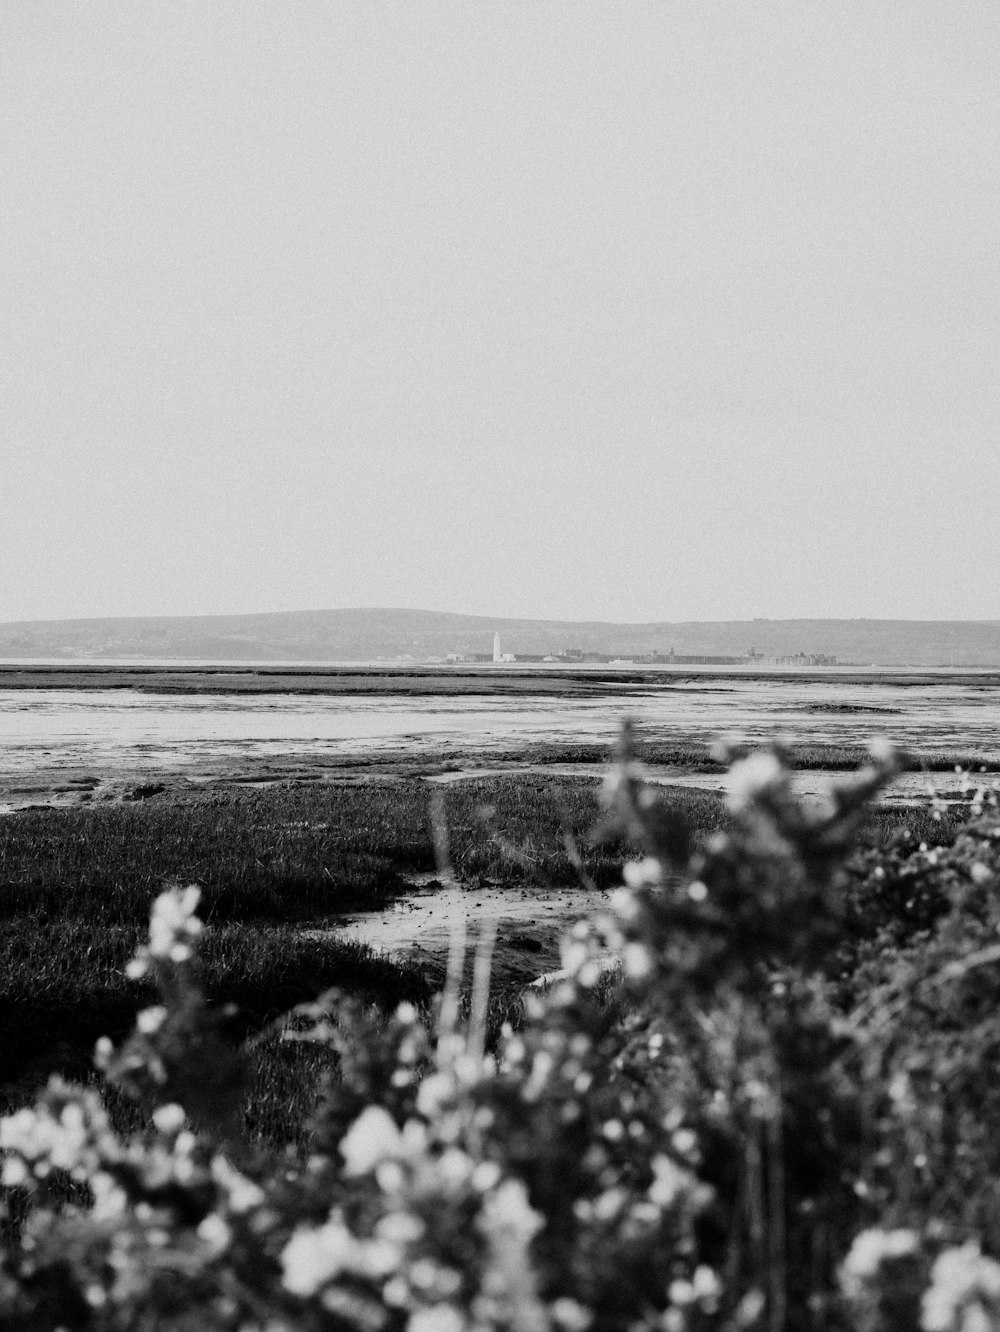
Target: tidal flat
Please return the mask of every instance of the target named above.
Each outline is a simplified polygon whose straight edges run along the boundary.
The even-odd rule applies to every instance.
[[[895,784],[891,796],[924,794],[923,772],[946,774],[956,768],[1000,770],[1000,676],[994,673],[722,672],[570,670],[348,669],[120,667],[30,667],[0,665],[0,812],[35,803],[72,804],[121,799],[158,785],[177,792],[207,786],[416,773],[439,774],[561,766],[580,775],[599,773],[612,754],[623,717],[633,718],[638,752],[656,779],[711,787],[723,773],[711,750],[719,737],[752,746],[780,739],[816,789],[826,773],[858,765],[873,738],[886,738],[912,755],[914,771]]]
[[[143,800],[23,810],[0,820],[0,1106],[22,1104],[56,1071],[85,1078],[97,1037],[122,1038],[154,994],[125,975],[125,966],[144,938],[151,902],[169,883],[198,884],[206,927],[202,955],[206,993],[215,1005],[234,1005],[233,1034],[259,1040],[246,1114],[250,1134],[277,1137],[304,1120],[319,1068],[308,1051],[260,1036],[290,1008],[336,986],[387,1012],[405,998],[426,1010],[442,985],[450,939],[460,923],[473,947],[484,924],[495,933],[491,1027],[517,1018],[522,987],[559,966],[558,938],[563,927],[599,906],[637,849],[620,838],[592,838],[601,814],[599,781],[510,773],[467,780],[439,787],[450,873],[442,873],[435,851],[433,789],[420,777],[352,782],[298,783],[160,794]],[[913,841],[947,842],[964,820],[966,807],[957,802],[937,821],[927,809],[899,804],[874,810],[868,835],[878,841],[905,828]],[[718,793],[675,787],[663,795],[699,838],[728,826],[729,816]]]
[[[911,751],[915,766],[872,814],[867,836],[879,840],[905,829],[915,841],[947,842],[965,817],[971,789],[955,763],[987,783],[999,765],[996,676],[875,680],[720,676],[651,678],[585,673],[552,683],[521,675],[512,695],[502,674],[486,677],[479,694],[447,691],[449,672],[420,673],[428,692],[400,693],[396,672],[351,677],[375,683],[373,691],[334,692],[340,674],[321,673],[321,690],[289,692],[287,672],[275,678],[277,692],[146,692],[107,672],[111,684],[41,673],[33,689],[20,684],[0,691],[0,951],[0,1044],[4,1052],[4,1100],[20,1104],[56,1069],[82,1076],[98,1035],[122,1036],[151,995],[124,975],[125,964],[142,939],[152,899],[169,883],[198,883],[206,925],[205,984],[213,1003],[235,1005],[234,1032],[261,1033],[288,1008],[335,984],[386,1010],[405,998],[426,1008],[442,983],[449,941],[460,922],[473,942],[483,926],[495,932],[493,1025],[516,1016],[520,989],[557,965],[560,929],[598,906],[637,847],[590,836],[601,816],[600,787],[624,715],[635,719],[637,751],[665,801],[685,817],[697,838],[726,827],[725,770],[711,750],[718,735],[748,747],[782,736],[806,796],[864,759],[868,742],[883,735]],[[310,1054],[263,1038],[246,1117],[252,1134],[281,1137],[291,1099],[308,1101]],[[915,799],[931,785],[945,792],[947,809],[939,819]],[[440,862],[440,828],[448,843],[448,865]]]

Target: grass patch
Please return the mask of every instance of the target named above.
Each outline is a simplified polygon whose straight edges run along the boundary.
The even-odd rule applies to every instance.
[[[0,931],[0,1049],[4,1053],[0,1098],[40,1085],[53,1070],[79,1077],[89,1065],[94,1043],[102,1034],[121,1040],[132,1027],[137,1011],[155,1000],[150,987],[125,977],[126,964],[146,935],[143,929],[129,926],[86,930],[79,922],[59,921],[39,932],[7,922]],[[212,1004],[237,1006],[232,1028],[234,1041],[264,1026],[298,1004],[333,986],[339,986],[387,1010],[405,999],[424,1005],[430,1000],[431,985],[418,968],[389,960],[360,943],[306,937],[288,926],[225,925],[207,929],[201,953],[206,994]]]
[[[396,784],[328,785],[231,792],[99,807],[23,811],[0,821],[0,913],[7,916],[82,917],[107,925],[146,924],[151,900],[170,882],[196,883],[201,887],[204,918],[211,923],[260,919],[292,922],[332,913],[381,906],[404,886],[404,875],[434,868],[426,785],[415,781]]]
[[[405,781],[290,786],[86,808],[26,811],[0,820],[0,1107],[23,1103],[53,1070],[83,1077],[97,1036],[123,1037],[152,993],[125,977],[124,967],[145,936],[151,899],[170,881],[200,884],[207,930],[202,953],[207,993],[213,1002],[238,1006],[233,1039],[262,1028],[293,1005],[336,985],[388,1011],[405,998],[425,1007],[441,978],[436,969],[392,962],[360,944],[304,936],[302,926],[326,924],[337,912],[381,907],[406,885],[408,875],[435,868],[430,808],[434,788],[413,778]],[[601,887],[616,884],[629,849],[621,840],[591,840],[600,812],[598,781],[513,773],[441,786],[454,870],[465,883],[480,879],[520,890],[532,884],[569,885],[579,881],[566,841],[573,838],[587,874]],[[309,1058],[275,1041],[260,1045],[247,1114],[253,1133],[296,1135],[310,1095]],[[916,842],[949,845],[966,819],[965,806],[950,807],[938,820],[926,809],[883,806],[870,811],[865,836],[869,843],[885,842],[905,828]],[[730,826],[723,799],[715,792],[670,787],[659,794],[702,837]],[[521,1012],[515,986],[491,999],[490,1031]]]

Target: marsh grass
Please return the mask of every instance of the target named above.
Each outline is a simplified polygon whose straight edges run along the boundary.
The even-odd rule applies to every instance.
[[[279,1014],[335,985],[388,1013],[404,998],[426,1011],[442,981],[441,969],[391,960],[363,945],[303,935],[302,927],[328,924],[337,912],[383,907],[415,875],[435,869],[427,783],[412,780],[291,786],[180,798],[164,796],[137,804],[26,811],[0,821],[0,1107],[24,1103],[53,1070],[84,1077],[97,1036],[123,1037],[151,994],[123,973],[146,931],[151,899],[171,882],[200,884],[207,927],[202,954],[207,994],[214,1005],[234,1005],[233,1039],[264,1030]],[[515,773],[462,781],[441,788],[453,867],[461,882],[487,881],[519,891],[532,884],[573,885],[580,871],[601,887],[617,883],[629,846],[619,835],[607,840],[590,836],[599,818],[599,782]],[[299,1139],[320,1069],[314,1056],[267,1037],[256,1049],[246,1111],[250,1136]],[[882,843],[904,830],[914,843],[949,843],[966,818],[966,808],[956,805],[937,815],[925,808],[874,807],[868,818],[867,838]],[[672,788],[665,800],[701,839],[732,824],[722,799],[714,792]],[[519,1025],[522,978],[491,994],[486,1028],[492,1041],[503,1022]]]
[[[326,924],[340,912],[383,907],[415,875],[435,867],[427,783],[415,781],[290,787],[102,807],[26,811],[0,821],[0,1095],[8,1105],[22,1100],[54,1070],[79,1076],[87,1067],[98,1035],[123,1036],[150,995],[123,972],[145,932],[151,900],[170,882],[200,884],[207,927],[203,955],[207,994],[213,1003],[235,1005],[234,1037],[262,1028],[290,1007],[336,984],[387,1010],[405,999],[427,1005],[438,978],[412,965],[389,960],[364,945],[304,936],[300,926]],[[574,883],[577,876],[563,840],[564,824],[579,834],[586,868],[604,883],[616,880],[624,854],[622,847],[587,845],[584,834],[597,815],[596,783],[572,784],[562,794],[543,780],[521,783],[512,776],[463,785],[445,794],[455,864],[463,878],[479,875],[504,884],[524,883],[526,857],[539,881]],[[260,1085],[290,1086],[282,1074],[288,1055],[261,1053]],[[248,1119],[293,1133],[299,1109],[279,1115],[250,1105]],[[272,1103],[278,1092],[266,1091],[261,1106]]]
[[[578,765],[606,765],[613,757],[613,745],[598,740],[586,741],[530,741],[514,747],[501,747],[477,752],[475,762],[493,765],[510,765],[516,776],[527,766]],[[673,740],[639,735],[634,740],[635,758],[652,766],[683,769],[695,774],[724,774],[727,765],[714,755],[714,746],[706,742]],[[783,747],[790,767],[800,770],[853,771],[869,759],[867,743],[801,742]],[[341,755],[332,766],[344,770],[404,773],[415,770],[430,772],[461,770],[472,765],[459,760],[451,750],[426,750],[416,759],[403,759],[391,752],[361,756]],[[957,766],[971,773],[1000,771],[1000,751],[982,752],[951,750],[938,752],[917,750],[911,754],[906,768],[929,773],[952,772]],[[891,717],[885,720],[885,729],[891,729]]]
[[[152,993],[144,983],[127,979],[124,968],[144,935],[138,927],[107,927],[85,931],[77,921],[58,921],[39,931],[5,925],[0,932],[0,1045],[4,1058],[0,1097],[24,1085],[40,1085],[52,1070],[79,1075],[89,1064],[94,1042],[104,1033],[117,1040],[131,1028],[137,1010],[151,1002]],[[211,1004],[236,1007],[230,1026],[234,1040],[263,1028],[294,1005],[336,984],[388,1009],[404,999],[423,1005],[430,1001],[431,987],[419,968],[387,959],[362,943],[309,938],[286,926],[225,925],[207,928],[203,955],[206,993]]]
[[[439,792],[432,823],[443,876],[510,856],[524,877],[555,856],[550,806],[599,872],[602,856],[628,852],[627,889],[565,941],[562,977],[541,990],[488,993],[490,949],[455,932],[443,997],[412,971],[414,1001],[389,1012],[407,972],[365,952],[339,953],[283,920],[218,921],[202,930],[195,888],[163,893],[129,973],[145,1010],[124,1043],[103,1042],[89,1096],[57,1083],[3,1127],[7,1200],[0,1300],[3,1327],[269,1327],[573,1329],[777,1332],[880,1332],[920,1326],[954,1332],[998,1326],[1000,1253],[995,1081],[1000,827],[996,796],[984,792],[964,807],[883,808],[862,825],[864,807],[899,769],[891,753],[837,784],[821,802],[799,798],[776,753],[734,767],[729,807],[702,792],[651,793],[630,761],[625,728],[620,763],[604,788],[605,840],[587,838],[588,787],[569,793],[533,780]],[[142,938],[132,924],[109,925],[101,956],[83,948],[82,918],[37,921],[41,940],[8,968],[26,992],[36,963],[47,964],[32,999],[44,1008],[100,963],[121,991],[118,949]],[[320,991],[332,958],[338,975],[330,992],[275,1020],[299,985]],[[427,1281],[447,1265],[446,1289]]]
[[[295,920],[332,912],[380,906],[403,886],[403,874],[433,868],[433,850],[427,822],[426,787],[416,782],[222,792],[203,797],[168,798],[125,804],[67,809],[29,810],[0,821],[0,909],[5,915],[98,916],[103,924],[145,924],[152,898],[169,882],[197,882],[202,889],[206,921]]]

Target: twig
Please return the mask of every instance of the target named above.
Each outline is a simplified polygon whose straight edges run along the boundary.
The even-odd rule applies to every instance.
[[[902,991],[894,1001],[874,1000],[856,1010],[850,1021],[851,1030],[859,1030],[869,1021],[874,1025],[868,1030],[877,1029],[893,1019],[911,999],[916,990],[923,986],[934,988],[960,978],[971,970],[1000,961],[1000,944],[994,944],[952,961],[938,970],[898,984],[897,990]]]
[[[782,1116],[782,1098],[779,1084],[776,1088],[775,1112],[768,1117],[766,1128],[767,1133],[768,1235],[769,1258],[768,1269],[770,1290],[769,1309],[769,1332],[783,1332],[786,1319],[786,1253],[784,1207],[785,1182],[784,1177]],[[779,1073],[775,1067],[774,1076],[777,1083]]]
[[[451,1049],[458,1026],[460,985],[465,960],[467,941],[466,917],[463,911],[456,914],[451,926],[445,983],[438,1021],[438,1060],[442,1061],[446,1051]],[[458,887],[451,862],[443,792],[436,791],[431,796],[430,813],[437,871],[443,885]]]
[[[470,1054],[478,1059],[482,1058],[485,1048],[492,959],[498,924],[492,918],[481,926],[477,940],[473,976],[473,990],[468,1045]]]

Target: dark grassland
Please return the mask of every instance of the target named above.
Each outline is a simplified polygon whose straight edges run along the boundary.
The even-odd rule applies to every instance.
[[[125,965],[144,938],[152,899],[169,883],[197,883],[203,891],[200,913],[208,926],[203,951],[206,989],[212,1002],[234,1005],[233,1036],[260,1033],[245,1111],[250,1137],[295,1138],[326,1054],[268,1035],[268,1023],[334,984],[386,1010],[406,998],[422,1006],[430,1004],[438,979],[413,964],[393,962],[358,944],[306,937],[302,929],[326,924],[340,912],[379,908],[404,889],[410,876],[436,868],[430,808],[433,787],[415,778],[354,783],[305,784],[177,798],[169,794],[134,804],[28,810],[0,819],[0,1111],[27,1100],[54,1070],[85,1077],[97,1036],[122,1038],[152,994],[124,974]],[[598,782],[590,779],[559,780],[536,773],[464,780],[438,789],[443,799],[453,867],[462,882],[487,881],[514,888],[535,882],[563,886],[580,882],[565,842],[571,832],[587,875],[601,887],[615,884],[630,847],[589,838],[600,815]],[[960,807],[936,821],[927,810],[880,807],[872,813],[867,837],[880,843],[906,829],[912,842],[947,843],[965,818]],[[697,836],[727,826],[725,807],[715,793],[674,788],[664,797],[683,812]],[[518,1013],[517,994],[494,995],[493,1025]]]
[[[322,926],[339,913],[381,907],[407,886],[408,876],[435,869],[428,783],[413,779],[355,784],[307,785],[68,809],[32,809],[0,819],[0,1045],[6,1101],[20,1100],[55,1068],[81,1075],[98,1035],[123,1036],[152,994],[124,976],[125,965],[145,936],[151,901],[169,883],[197,883],[203,891],[200,912],[208,927],[204,949],[206,987],[212,1000],[238,1006],[234,1035],[261,1028],[292,1006],[335,984],[387,1008],[406,998],[426,1005],[436,987],[424,971],[380,957],[362,945],[305,937],[302,928]],[[562,838],[566,828],[578,835],[587,872],[602,885],[617,881],[623,856],[621,846],[589,846],[584,838],[597,813],[596,784],[503,777],[451,785],[442,792],[455,871],[464,882],[483,877],[502,885],[537,880],[563,884],[577,881]],[[274,1074],[308,1055],[272,1045]]]
[[[619,693],[622,686],[663,687],[703,686],[706,681],[808,681],[836,684],[888,684],[904,687],[941,683],[994,687],[998,673],[982,669],[956,670],[944,667],[897,670],[886,668],[767,670],[733,668],[722,670],[634,667],[528,665],[381,665],[377,666],[313,665],[266,666],[234,663],[220,665],[100,663],[37,664],[0,662],[0,689],[129,689],[143,692],[261,694],[383,693],[424,695],[465,693],[478,695]]]
[[[479,759],[492,765],[510,765],[514,773],[526,766],[589,764],[607,765],[611,754],[607,742],[531,742],[514,749],[491,751]],[[633,755],[643,762],[659,768],[679,768],[691,773],[724,775],[727,766],[713,755],[713,747],[705,743],[680,743],[639,737],[633,743]],[[784,751],[789,765],[797,770],[854,771],[870,760],[869,750],[862,744],[801,743],[787,746]],[[1000,771],[1000,760],[997,756],[957,751],[914,753],[910,766],[917,771],[950,773],[959,767],[975,776],[979,771],[993,773]],[[345,756],[337,761],[341,768],[413,770],[413,760],[401,764],[398,755],[388,754],[367,757],[362,763],[354,756]],[[428,771],[462,768],[451,754],[424,752],[420,765]]]

